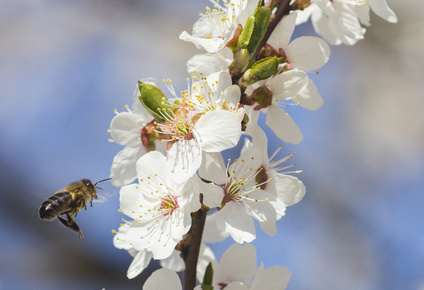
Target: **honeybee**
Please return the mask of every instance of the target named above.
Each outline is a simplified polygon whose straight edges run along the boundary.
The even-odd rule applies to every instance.
[[[96,182],[95,185],[90,179],[84,179],[71,183],[64,188],[56,192],[45,201],[44,201],[39,209],[39,217],[43,220],[49,220],[57,217],[60,222],[65,226],[78,233],[79,233],[79,238],[83,238],[83,235],[78,225],[72,216],[77,216],[77,214],[82,208],[86,209],[88,201],[90,202],[90,206],[92,206],[92,201],[97,198],[96,188],[100,189],[102,188],[96,187],[97,184],[104,181],[112,179],[110,178]],[[62,218],[61,215],[66,215],[66,219]]]

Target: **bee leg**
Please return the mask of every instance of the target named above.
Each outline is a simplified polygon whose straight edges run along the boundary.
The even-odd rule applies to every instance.
[[[82,232],[81,231],[78,225],[75,221],[71,216],[67,214],[67,220],[58,216],[59,221],[66,227],[67,227],[76,232],[79,233],[79,238],[83,238]]]

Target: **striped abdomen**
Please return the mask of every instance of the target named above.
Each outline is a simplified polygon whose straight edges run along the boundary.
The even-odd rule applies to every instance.
[[[72,202],[72,195],[68,192],[58,192],[50,197],[45,201],[42,204],[39,210],[39,215],[41,219],[51,219],[56,217],[64,213],[70,209]]]

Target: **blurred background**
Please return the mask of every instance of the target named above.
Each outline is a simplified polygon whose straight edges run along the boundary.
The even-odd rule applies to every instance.
[[[203,1],[81,0],[72,1],[44,0],[36,1],[0,0],[0,147],[0,231],[0,289],[139,289],[150,272],[159,266],[155,263],[136,279],[128,280],[125,274],[132,259],[126,252],[113,247],[111,230],[118,227],[122,216],[118,211],[118,189],[106,186],[111,196],[107,202],[99,203],[78,215],[77,221],[86,237],[82,240],[56,221],[45,222],[38,219],[38,208],[46,198],[72,181],[89,178],[95,181],[108,177],[113,157],[122,147],[109,141],[107,131],[115,109],[122,112],[126,104],[131,105],[133,91],[138,79],[149,77],[172,79],[177,90],[186,88],[185,62],[199,50],[177,38],[183,30],[191,31],[192,25],[208,3]],[[354,46],[333,47],[330,62],[313,77],[325,102],[323,107],[314,113],[295,106],[288,110],[306,137],[299,146],[286,146],[285,156],[297,151],[295,161],[304,172],[298,176],[307,186],[307,195],[301,203],[288,209],[286,215],[278,224],[278,235],[270,239],[258,229],[257,247],[258,263],[263,261],[265,266],[284,265],[293,272],[288,289],[424,289],[424,113],[424,65],[424,34],[423,1],[396,1],[386,1],[397,14],[400,23],[392,24],[373,16],[365,38]],[[218,258],[233,241],[228,240],[212,246]],[[308,22],[297,29],[296,36],[315,35]],[[281,143],[275,139],[268,144],[272,153]]]

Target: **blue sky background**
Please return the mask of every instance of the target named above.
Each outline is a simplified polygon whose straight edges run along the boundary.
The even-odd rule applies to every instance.
[[[122,147],[108,141],[108,130],[114,109],[123,110],[125,104],[131,105],[133,90],[137,80],[147,77],[171,78],[177,90],[186,86],[185,62],[197,51],[191,44],[177,40],[181,31],[188,30],[208,3],[199,1],[98,1],[0,1],[0,106],[0,171],[0,228],[2,232],[0,242],[0,289],[139,289],[147,274],[132,280],[126,280],[126,271],[132,259],[126,252],[113,247],[111,229],[117,228],[123,216],[117,212],[119,206],[117,190],[112,187],[105,188],[112,195],[106,203],[98,203],[76,217],[86,237],[82,240],[56,222],[43,222],[38,219],[38,207],[49,195],[70,182],[86,177],[96,181],[108,177],[112,158]],[[270,238],[258,230],[257,246],[258,262],[263,261],[265,266],[282,265],[293,271],[289,289],[424,289],[424,211],[423,182],[424,162],[423,69],[420,61],[423,57],[424,27],[420,14],[388,1],[398,15],[399,23],[394,25],[374,17],[364,40],[352,47],[333,47],[330,62],[313,77],[325,102],[323,107],[314,113],[295,106],[288,110],[306,137],[299,146],[286,145],[280,157],[296,152],[295,163],[305,172],[298,176],[307,186],[307,195],[301,203],[287,209],[287,214],[278,224],[277,236]],[[219,258],[232,241],[228,240],[212,246]],[[309,23],[298,28],[297,35],[314,35]],[[282,144],[270,132],[270,152]]]

